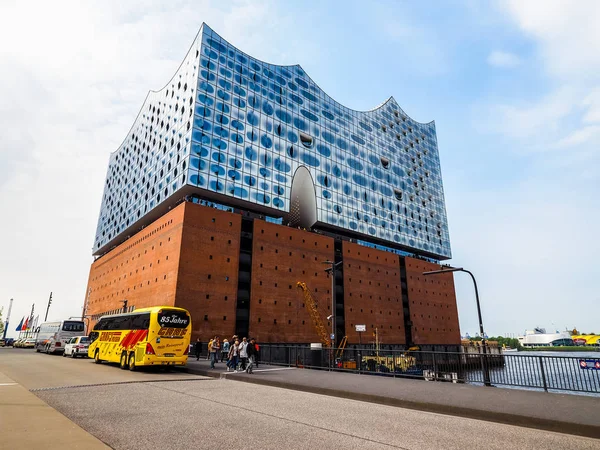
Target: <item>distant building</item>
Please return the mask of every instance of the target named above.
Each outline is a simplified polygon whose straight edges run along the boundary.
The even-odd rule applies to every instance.
[[[524,336],[519,336],[518,339],[522,346],[527,347],[557,346],[570,345],[574,345],[573,340],[569,332],[565,331],[566,332],[546,333],[545,328],[536,328],[533,330],[527,330]]]
[[[206,338],[212,334],[252,334],[264,342],[316,342],[316,334],[295,283],[305,280],[322,309],[323,321],[331,312],[331,284],[322,261],[343,261],[335,281],[335,310],[338,339],[346,334],[352,344],[361,338],[354,330],[355,324],[367,324],[366,342],[376,327],[385,345],[460,345],[458,319],[452,274],[426,278],[420,275],[451,255],[437,142],[434,123],[420,124],[406,115],[393,98],[371,111],[358,112],[338,104],[319,88],[299,66],[280,66],[264,63],[236,49],[204,24],[178,71],[162,90],[150,92],[133,126],[118,150],[111,155],[94,245],[95,261],[91,268],[85,311],[94,318],[119,311],[125,298],[130,308],[172,303],[192,311],[195,335]]]

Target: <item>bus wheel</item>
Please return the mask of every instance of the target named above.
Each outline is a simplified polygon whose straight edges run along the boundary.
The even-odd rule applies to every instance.
[[[135,354],[132,352],[129,356],[129,365],[128,363],[129,369],[130,371],[134,371],[136,370],[135,359]]]
[[[101,364],[102,361],[101,360],[99,356],[99,350],[96,350],[94,356],[94,362],[97,364]]]
[[[126,370],[128,368],[127,353],[125,352],[123,352],[120,359],[120,367],[122,370]]]

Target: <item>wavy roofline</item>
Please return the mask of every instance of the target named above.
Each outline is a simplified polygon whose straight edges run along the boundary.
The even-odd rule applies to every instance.
[[[351,108],[341,103],[335,99],[320,86],[299,63],[288,65],[276,64],[262,60],[245,52],[223,37],[207,24],[203,21],[200,31],[205,27],[209,29],[221,39],[241,53],[250,58],[262,63],[272,66],[286,68],[296,67],[301,69],[304,74],[328,97],[337,105],[350,111],[364,114],[377,111],[387,105],[392,100],[404,114],[412,121],[417,124],[426,125],[435,124],[435,119],[428,122],[419,122],[413,118],[402,109],[396,99],[392,96],[390,96],[384,101],[378,105],[370,109],[364,110],[359,110]]]
[[[285,68],[299,68],[318,88],[322,92],[338,106],[350,111],[363,114],[373,113],[383,108],[391,102],[395,103],[400,111],[408,117],[412,122],[422,125],[435,125],[435,119],[428,122],[420,122],[416,120],[402,109],[397,101],[393,96],[389,96],[386,100],[371,109],[363,110],[359,110],[351,108],[341,103],[334,98],[317,83],[300,64],[282,65],[284,64],[276,64],[262,60],[243,51],[223,37],[207,24],[203,22],[184,57],[170,79],[165,84],[162,88],[156,90],[150,89],[146,95],[138,112],[131,126],[122,141],[117,148],[110,153],[111,157],[121,149],[136,124],[139,117],[142,113],[150,96],[161,92],[169,86],[183,65],[187,57],[202,34],[203,30],[206,28],[210,30],[220,38],[245,56],[254,60],[270,66]]]

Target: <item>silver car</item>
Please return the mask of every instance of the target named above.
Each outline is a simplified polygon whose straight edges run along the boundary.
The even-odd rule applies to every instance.
[[[78,336],[70,339],[65,345],[65,349],[62,357],[72,356],[70,357],[74,358],[78,356],[87,357],[89,345],[89,338],[86,336]]]

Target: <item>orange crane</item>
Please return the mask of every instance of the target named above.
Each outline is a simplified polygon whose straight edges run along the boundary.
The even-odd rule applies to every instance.
[[[310,315],[316,330],[320,337],[322,344],[326,347],[331,347],[331,341],[327,331],[322,321],[318,311],[316,302],[307,287],[306,283],[302,282],[297,282],[297,287],[302,290],[303,294],[305,307]]]

